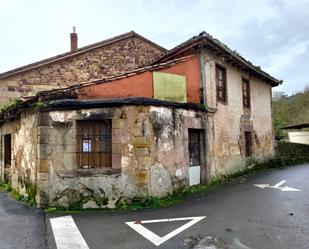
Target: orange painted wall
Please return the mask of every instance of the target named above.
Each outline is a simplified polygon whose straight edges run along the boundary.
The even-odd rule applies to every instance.
[[[197,56],[189,60],[182,63],[177,64],[169,68],[160,71],[163,72],[187,76],[186,77],[187,102],[192,103],[200,103],[200,72],[199,57]]]
[[[97,99],[112,98],[135,97],[144,97],[153,98],[152,72],[145,72],[140,74],[129,77],[108,82],[89,86],[81,88],[78,93],[80,93],[78,98],[83,99]]]
[[[89,86],[81,88],[78,92],[78,99],[97,99],[112,98],[135,97],[144,97],[153,98],[153,83],[152,72],[145,72],[140,74],[104,83]],[[200,69],[198,56],[196,56],[187,61],[174,65],[172,67],[157,71],[176,74],[186,76],[187,90],[187,101],[191,103],[199,103],[200,85]]]

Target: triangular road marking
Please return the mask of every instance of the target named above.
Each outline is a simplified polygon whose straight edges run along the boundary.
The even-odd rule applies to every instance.
[[[281,191],[286,191],[290,192],[295,191],[295,192],[300,191],[302,190],[294,188],[293,188],[286,186],[282,188]]]
[[[158,246],[190,227],[205,218],[207,217],[205,216],[200,216],[198,217],[192,217],[178,218],[166,219],[148,220],[140,221],[124,222],[130,227],[144,237],[157,246]],[[179,221],[183,221],[184,220],[190,220],[190,221],[169,233],[162,237],[159,236],[148,229],[141,224],[167,222]]]
[[[264,188],[263,189],[270,186],[268,185],[270,184],[253,184],[256,186],[260,188]]]

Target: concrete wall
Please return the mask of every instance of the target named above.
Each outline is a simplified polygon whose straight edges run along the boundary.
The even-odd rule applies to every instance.
[[[139,196],[153,195],[162,197],[172,192],[176,188],[180,188],[188,185],[188,128],[205,128],[205,113],[181,109],[173,109],[165,107],[141,106],[126,106],[118,108],[108,108],[71,111],[54,111],[47,113],[41,113],[43,122],[39,123],[39,137],[44,136],[39,147],[39,151],[48,151],[44,158],[40,155],[39,160],[47,160],[48,168],[44,173],[40,168],[39,176],[42,180],[38,185],[38,201],[41,197],[41,204],[87,207],[114,207],[117,202]],[[112,119],[112,168],[104,169],[78,169],[76,161],[76,121],[81,120],[96,120],[99,119]],[[206,166],[202,167],[203,180],[206,181]]]
[[[289,142],[294,143],[304,144],[308,144],[309,146],[309,132],[303,131],[299,132],[288,132]]]
[[[37,121],[37,117],[36,113],[29,113],[29,112],[21,115],[20,119],[2,124],[0,129],[1,135],[1,159],[0,163],[1,171],[1,176],[2,180],[4,177],[10,181],[12,188],[19,192],[23,195],[27,196],[27,188],[30,184],[35,186],[37,179]],[[9,168],[5,168],[4,161],[4,135],[11,134],[11,165]]]
[[[99,48],[53,63],[33,69],[0,79],[0,107],[12,100],[21,96],[25,96],[34,95],[37,91],[48,90],[76,83],[88,81],[118,74],[124,71],[133,69],[148,62],[163,52],[162,50],[136,37],[132,37],[111,44],[103,47]]]
[[[204,69],[206,81],[206,102],[208,107],[216,108],[217,110],[213,117],[209,118],[208,132],[209,144],[209,164],[212,176],[224,175],[232,173],[243,169],[245,165],[245,149],[244,132],[248,131],[252,132],[253,148],[253,157],[258,158],[265,159],[274,155],[271,113],[271,85],[252,77],[246,73],[231,65],[216,59],[216,55],[205,52],[206,63]],[[215,68],[216,62],[226,68],[227,80],[227,103],[223,104],[217,101],[216,94],[216,87]],[[251,95],[251,109],[243,108],[242,91],[242,77],[250,79]]]

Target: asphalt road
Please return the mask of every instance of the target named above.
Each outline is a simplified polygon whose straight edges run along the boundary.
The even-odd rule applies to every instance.
[[[57,241],[58,249],[70,248],[111,249],[134,249],[169,248],[180,249],[195,248],[214,249],[218,248],[247,249],[309,249],[309,165],[300,165],[283,169],[269,170],[238,178],[218,186],[213,187],[205,192],[187,197],[182,204],[165,208],[132,212],[95,211],[82,213],[70,216],[53,214],[46,217],[48,245],[50,249],[56,249],[55,236]],[[42,211],[28,208],[24,204],[8,199],[4,193],[0,193],[0,248],[45,248],[45,232]],[[167,222],[142,223],[147,220],[182,218],[206,216],[182,231],[176,230],[185,225],[191,220],[179,220]],[[131,226],[141,228],[143,235],[149,236],[150,241],[130,227],[126,222],[137,221]],[[276,187],[259,188],[253,184],[269,184]],[[214,241],[222,246],[214,247],[207,247],[206,244]],[[165,236],[170,233],[175,233],[175,230],[180,232],[164,241]],[[281,191],[287,187],[295,188],[303,191]],[[156,241],[162,243],[158,246],[154,245]],[[198,242],[205,246],[197,247]]]
[[[45,222],[44,215],[42,211],[34,208],[30,208],[22,202],[17,202],[7,195],[7,193],[0,192],[0,249],[47,249]]]
[[[193,248],[195,243],[206,236],[210,236],[218,238],[225,242],[228,248],[241,249],[253,248],[258,249],[309,249],[309,165],[300,165],[283,169],[262,171],[246,177],[241,177],[212,188],[204,193],[196,194],[185,199],[184,203],[174,206],[153,210],[147,210],[132,212],[114,212],[110,211],[88,212],[72,215],[73,219],[81,234],[90,249],[129,249],[172,248],[176,249]],[[128,226],[125,222],[189,217],[208,216],[165,242],[157,246]],[[173,222],[166,222],[142,224],[154,233],[161,237],[167,234],[188,222],[189,221],[177,221]],[[52,230],[48,221],[49,240],[50,248],[56,248]],[[253,184],[269,184],[273,186],[283,180],[287,180],[276,188],[260,188]],[[284,186],[295,188],[302,190],[294,192],[281,191]],[[51,215],[48,219],[55,217],[58,215]]]

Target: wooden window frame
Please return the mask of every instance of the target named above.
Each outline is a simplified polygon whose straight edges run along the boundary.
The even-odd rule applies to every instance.
[[[243,107],[246,108],[250,109],[251,107],[251,95],[250,80],[245,78],[242,78],[242,93],[243,103]],[[245,87],[246,85],[246,89],[245,91]]]
[[[216,83],[216,89],[217,101],[223,103],[223,104],[227,104],[227,69],[223,66],[219,64],[216,63],[215,65]],[[220,87],[219,84],[219,72],[220,70],[223,71],[224,76],[223,77],[223,87]],[[222,94],[223,98],[220,97],[220,92],[222,92]]]
[[[110,119],[104,120],[77,120],[76,123],[76,149],[77,147],[76,157],[77,165],[79,169],[108,169],[112,168],[112,129],[111,125],[112,123]]]

